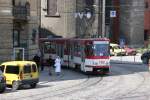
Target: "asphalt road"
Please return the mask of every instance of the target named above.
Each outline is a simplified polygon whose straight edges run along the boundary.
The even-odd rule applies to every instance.
[[[82,73],[77,72],[70,70],[63,70],[61,75],[57,76],[53,73],[52,77],[48,75],[48,70],[42,71],[40,77],[40,81],[36,88],[35,89],[31,89],[27,86],[26,86],[22,89],[18,90],[14,92],[11,91],[11,88],[7,88],[7,89],[4,94],[0,94],[0,100],[150,100],[150,74],[147,66],[140,64],[110,64],[112,65],[111,69],[111,73],[108,75],[103,76],[85,75]]]

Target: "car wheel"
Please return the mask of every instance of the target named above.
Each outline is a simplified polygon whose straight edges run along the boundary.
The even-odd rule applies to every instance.
[[[0,93],[4,92],[6,88],[7,87],[3,87],[1,91],[0,89]]]
[[[31,88],[35,88],[37,84],[35,83],[31,84],[30,83]]]
[[[144,64],[148,64],[149,62],[148,61],[148,57],[147,59],[146,57],[142,59],[142,61]]]
[[[17,81],[13,81],[12,86],[12,91],[14,91],[18,89],[19,87],[19,82]]]

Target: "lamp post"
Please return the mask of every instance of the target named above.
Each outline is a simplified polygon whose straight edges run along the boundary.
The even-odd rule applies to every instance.
[[[103,37],[101,38],[105,37],[106,33],[105,35],[105,6],[106,8],[105,3],[106,5],[106,0],[99,0],[92,6],[94,6],[97,12],[95,13],[98,14],[97,17],[98,21],[97,25],[98,37]]]

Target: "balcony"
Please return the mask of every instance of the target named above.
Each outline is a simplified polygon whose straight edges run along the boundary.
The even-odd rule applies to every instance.
[[[19,20],[28,21],[29,20],[30,12],[30,8],[26,6],[22,6],[18,5],[20,6],[14,6],[13,9],[13,14],[14,20],[18,20],[19,22]]]

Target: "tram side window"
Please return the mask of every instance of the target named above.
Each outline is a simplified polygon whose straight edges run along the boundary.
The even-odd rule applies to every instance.
[[[54,44],[50,43],[45,43],[44,48],[44,52],[47,53],[55,53],[56,52],[55,49],[56,48]]]
[[[93,56],[93,50],[92,45],[86,45],[85,50],[85,55],[88,56]]]
[[[81,53],[81,49],[79,44],[75,44],[74,49],[75,55],[79,55],[80,57]]]

